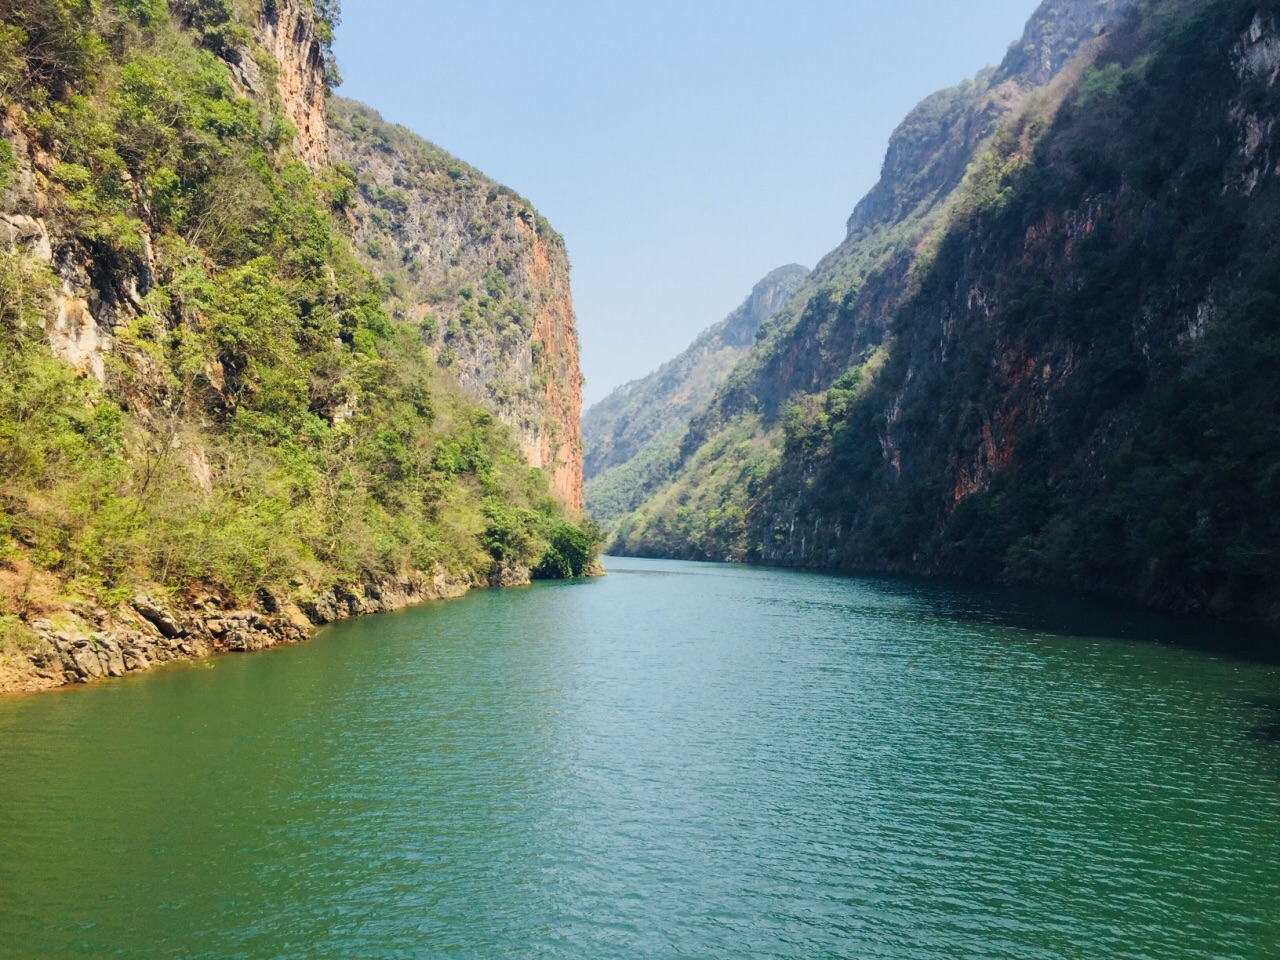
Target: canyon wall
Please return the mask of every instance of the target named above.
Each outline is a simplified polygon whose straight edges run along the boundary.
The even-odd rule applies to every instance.
[[[620,523],[614,552],[944,576],[1108,594],[1175,611],[1275,622],[1280,616],[1276,526],[1280,468],[1274,353],[1280,286],[1274,224],[1280,212],[1276,159],[1280,92],[1274,7],[1257,0],[1150,0],[1124,5],[1049,0],[1003,66],[924,103],[894,136],[883,180],[850,220],[850,238],[823,263],[685,434],[675,477]]]
[[[330,106],[333,157],[353,171],[355,198],[353,230],[358,252],[375,272],[387,277],[393,311],[419,328],[437,363],[512,430],[529,463],[546,471],[558,496],[577,510],[583,506],[582,451],[580,425],[582,381],[568,258],[564,241],[524,198],[404,128],[386,122],[373,109],[339,98]]]
[[[591,572],[595,541],[581,522],[580,373],[564,242],[526,201],[413,136],[370,122],[356,132],[378,146],[367,152],[330,124],[332,6],[293,0],[169,0],[169,4],[23,0],[7,9],[0,75],[0,693],[102,679],[172,660],[301,640],[312,625],[459,593],[472,586],[506,586]],[[334,112],[374,116],[353,104]]]

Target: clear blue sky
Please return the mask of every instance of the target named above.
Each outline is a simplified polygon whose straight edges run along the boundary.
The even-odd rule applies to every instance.
[[[624,0],[451,0],[346,0],[337,46],[346,95],[364,101],[528,197],[568,239],[589,403],[679,353],[699,331],[728,314],[768,270],[794,261],[810,266],[842,240],[846,218],[877,177],[888,136],[915,102],[1000,60],[1038,0],[774,0]]]

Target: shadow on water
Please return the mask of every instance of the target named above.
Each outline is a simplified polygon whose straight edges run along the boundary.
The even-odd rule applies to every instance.
[[[1181,648],[1266,665],[1280,665],[1280,631],[1264,627],[1155,612],[1139,606],[1110,599],[1006,587],[976,585],[913,578],[865,577],[859,579],[888,594],[913,601],[933,616],[959,623],[1001,627],[1059,636],[1126,640]]]
[[[918,613],[959,624],[1012,629],[1054,636],[1126,640],[1185,649],[1263,665],[1280,666],[1280,630],[1257,625],[1162,613],[1119,600],[1011,587],[972,584],[953,580],[741,565],[736,568],[772,572],[787,575],[833,577],[861,583],[883,595],[908,602]],[[727,565],[680,562],[683,569],[671,571],[624,571],[628,573],[660,573],[687,575],[698,566],[723,567]]]
[[[1266,719],[1251,731],[1252,739],[1280,747],[1280,699],[1271,699],[1255,703],[1259,710],[1266,714]]]

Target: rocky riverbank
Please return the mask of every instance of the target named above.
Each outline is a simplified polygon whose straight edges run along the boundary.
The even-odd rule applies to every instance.
[[[45,603],[10,632],[7,648],[0,652],[0,694],[41,691],[145,672],[172,661],[199,659],[221,654],[251,652],[308,640],[319,626],[353,617],[396,611],[431,601],[460,598],[476,587],[528,585],[531,577],[525,568],[495,568],[488,581],[477,581],[440,571],[331,587],[315,593],[300,592],[286,600],[261,592],[252,606],[236,605],[216,595],[164,598],[154,594],[140,594],[114,608],[84,603]]]

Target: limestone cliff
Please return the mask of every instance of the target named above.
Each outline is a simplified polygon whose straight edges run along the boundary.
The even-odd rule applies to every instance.
[[[487,185],[477,200],[469,180],[416,211],[428,238],[457,237],[434,261],[457,302],[433,337],[397,269],[353,244],[373,245],[384,198],[379,173],[333,163],[326,108],[334,3],[293,0],[14,0],[0,32],[0,692],[101,679],[176,659],[302,640],[311,624],[455,594],[468,588],[588,574],[595,552],[592,531],[579,526],[581,477],[576,428],[580,385],[567,264],[560,238],[515,195]],[[525,385],[526,408],[480,386],[501,381]],[[490,230],[512,237],[500,256]]]
[[[1002,65],[980,71],[974,78],[926,98],[903,120],[890,139],[880,180],[858,204],[848,221],[846,240],[821,261],[787,305],[761,328],[758,341],[693,420],[680,445],[678,468],[621,527],[612,550],[724,559],[737,555],[723,541],[744,536],[746,511],[761,489],[759,479],[778,463],[785,439],[782,424],[791,405],[824,392],[852,371],[872,376],[885,359],[883,347],[894,312],[910,289],[918,256],[945,223],[965,177],[1001,124],[1033,102],[1064,95],[1049,88],[1070,85],[1065,54],[1077,54],[1082,70],[1097,35],[1121,20],[1133,0],[1045,0],[1034,13],[1020,42],[1012,47]],[[704,512],[717,516],[715,535],[662,519],[689,504],[680,515],[697,518]],[[1061,68],[1047,82],[1037,65],[1045,61]]]
[[[329,97],[328,70],[322,35],[323,26],[319,23],[312,0],[271,0],[262,5],[254,21],[254,35],[257,43],[274,67],[277,91],[286,113],[296,130],[295,148],[302,159],[315,170],[329,164],[327,105]]]
[[[353,228],[359,252],[372,269],[387,278],[395,312],[418,327],[442,367],[450,371],[473,398],[489,407],[514,433],[530,464],[547,471],[560,498],[579,510],[583,504],[582,449],[579,423],[582,381],[568,258],[563,240],[526,200],[402,127],[387,123],[373,109],[339,98],[331,106],[333,158],[353,172],[356,197]]]

